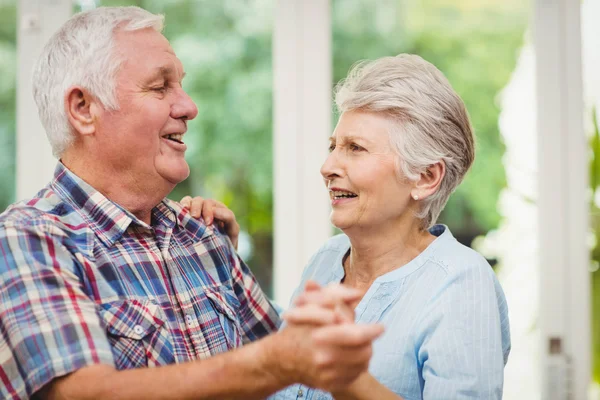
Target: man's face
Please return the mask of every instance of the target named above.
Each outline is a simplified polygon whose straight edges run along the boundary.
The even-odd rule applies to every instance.
[[[124,60],[116,78],[116,90],[119,109],[115,111],[102,110],[97,120],[97,145],[95,151],[102,153],[100,158],[111,164],[112,169],[119,171],[128,171],[132,181],[143,188],[154,190],[170,191],[174,186],[188,177],[190,168],[184,158],[186,146],[182,137],[187,129],[187,121],[196,117],[198,111],[195,104],[182,88],[183,67],[166,38],[151,28],[132,32],[118,31],[115,36],[115,52]]]

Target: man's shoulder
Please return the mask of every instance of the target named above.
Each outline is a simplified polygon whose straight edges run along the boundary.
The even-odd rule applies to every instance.
[[[32,198],[15,203],[9,206],[4,212],[0,214],[0,228],[5,228],[31,230],[38,230],[46,232],[51,232],[55,234],[69,236],[72,234],[76,234],[87,227],[87,225],[79,213],[69,204],[63,200],[49,187],[45,187]]]
[[[163,201],[174,213],[179,224],[186,232],[188,236],[193,242],[205,241],[216,245],[228,247],[229,243],[228,237],[219,231],[216,225],[206,225],[202,218],[197,219],[191,216],[190,212],[177,202],[166,198]]]

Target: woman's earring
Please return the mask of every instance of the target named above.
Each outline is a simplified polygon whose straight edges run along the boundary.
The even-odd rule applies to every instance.
[[[417,194],[413,194],[413,198],[415,201],[419,199],[419,196]]]

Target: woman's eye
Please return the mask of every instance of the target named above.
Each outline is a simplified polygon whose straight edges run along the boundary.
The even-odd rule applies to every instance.
[[[328,148],[329,152],[332,152],[335,148],[335,144],[330,144]]]
[[[349,146],[352,151],[359,151],[363,150],[363,148],[355,144],[352,144]]]
[[[166,86],[159,86],[161,87],[156,87],[152,88],[152,90],[158,92],[162,93],[163,92],[167,90]]]

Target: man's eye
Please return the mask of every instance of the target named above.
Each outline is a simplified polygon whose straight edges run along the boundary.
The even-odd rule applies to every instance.
[[[363,148],[355,144],[351,144],[350,147],[351,150],[354,151],[359,151],[363,150]]]
[[[165,91],[166,91],[167,87],[165,86],[161,86],[159,87],[155,87],[150,90],[162,93]]]
[[[330,144],[328,148],[329,152],[332,152],[335,148],[335,144]]]

